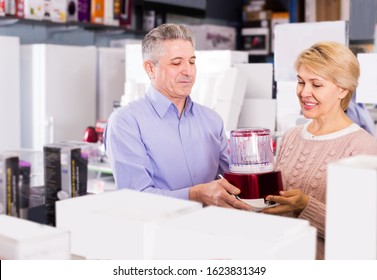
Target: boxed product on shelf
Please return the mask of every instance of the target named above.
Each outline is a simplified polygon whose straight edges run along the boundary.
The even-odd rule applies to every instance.
[[[41,20],[44,18],[45,10],[44,0],[24,0],[24,16],[26,19]]]
[[[83,195],[87,194],[88,163],[88,159],[82,155],[80,146],[67,142],[61,142],[59,143],[45,145],[43,150],[44,158],[45,195],[46,211],[47,224],[55,225],[55,201]]]
[[[0,151],[0,214],[5,214],[19,217],[24,219],[28,219],[28,212],[30,207],[35,207],[44,204],[44,194],[43,197],[39,194],[39,190],[44,188],[43,155],[42,151],[37,151],[25,149],[19,149],[17,150],[8,150]]]
[[[29,206],[30,188],[31,166],[30,162],[19,160],[19,182],[18,195],[19,217],[22,218],[27,219],[28,217],[28,210]]]
[[[1,152],[0,155],[0,214],[4,214],[12,216],[19,216],[18,198],[19,188],[18,190],[19,178],[19,158],[11,153],[5,152]]]
[[[37,259],[43,260],[52,259],[70,259],[70,236],[68,231],[63,230],[48,226],[5,215],[0,215],[0,259],[26,260]]]
[[[90,6],[91,0],[78,0],[78,21],[81,22],[90,22]]]
[[[104,23],[105,11],[105,0],[92,0],[91,3],[91,23],[99,24],[103,24]]]

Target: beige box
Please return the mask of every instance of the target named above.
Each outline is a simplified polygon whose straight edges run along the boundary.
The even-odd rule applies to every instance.
[[[57,228],[70,231],[71,235],[71,253],[89,259],[151,259],[154,243],[154,229],[157,224],[165,220],[188,213],[193,211],[197,211],[203,207],[200,203],[173,198],[160,195],[139,192],[126,189],[116,191],[84,196],[56,202],[56,224]]]
[[[170,219],[156,226],[153,259],[160,259],[233,259],[244,259],[265,260],[269,259],[310,260],[315,259],[316,241],[316,229],[310,225],[306,220],[290,218],[218,207],[210,206],[199,211],[193,212],[186,215]]]
[[[5,215],[0,215],[0,259],[16,259],[20,260],[35,259],[70,259],[70,235],[67,231],[29,221]]]

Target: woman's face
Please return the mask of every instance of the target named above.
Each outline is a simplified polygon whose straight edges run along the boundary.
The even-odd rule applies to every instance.
[[[340,104],[341,99],[346,95],[346,90],[341,88],[331,81],[328,80],[311,72],[304,66],[300,66],[297,75],[297,85],[296,92],[304,116],[309,119],[319,119],[327,116],[331,117],[340,111],[339,110],[343,111]]]

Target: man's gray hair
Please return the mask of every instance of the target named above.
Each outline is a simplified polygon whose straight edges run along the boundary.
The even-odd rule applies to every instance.
[[[192,45],[195,49],[195,42],[193,34],[191,30],[187,27],[182,25],[176,24],[167,23],[159,26],[150,31],[144,38],[142,44],[142,53],[143,61],[149,60],[156,64],[163,51],[163,47],[162,42],[169,40],[175,40],[180,39],[191,42]]]

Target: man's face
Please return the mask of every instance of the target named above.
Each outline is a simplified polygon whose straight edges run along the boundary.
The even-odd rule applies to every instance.
[[[163,50],[158,63],[154,64],[150,63],[148,74],[154,87],[166,96],[171,100],[178,99],[185,99],[190,93],[195,81],[196,74],[196,70],[194,49],[191,43],[187,41],[179,39],[180,40],[170,40],[163,42]]]

